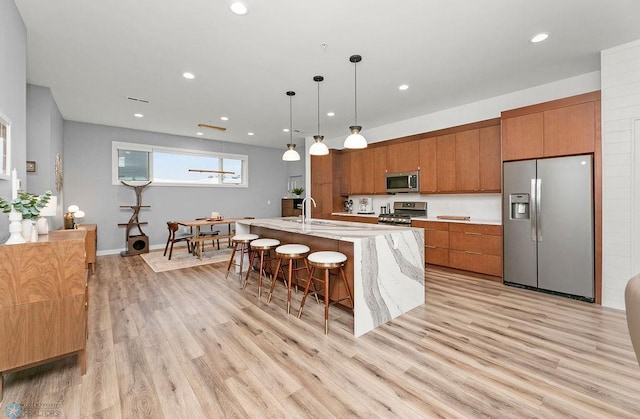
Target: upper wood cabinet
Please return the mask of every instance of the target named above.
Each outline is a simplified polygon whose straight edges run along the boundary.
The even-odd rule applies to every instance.
[[[455,149],[456,144],[455,139],[456,134],[450,134],[437,137],[436,156],[437,161],[436,170],[437,192],[452,192],[456,190],[456,153]]]
[[[544,147],[543,151],[545,157],[558,156],[573,154],[594,152],[595,143],[595,110],[594,101],[580,104],[551,110],[544,112]]]
[[[351,187],[350,176],[350,161],[351,163],[350,153],[340,151],[330,150],[331,153],[334,153],[333,170],[334,194],[340,196],[349,196]]]
[[[480,187],[481,192],[501,192],[501,132],[500,125],[485,127],[479,129],[479,165]]]
[[[502,160],[505,161],[570,155],[595,152],[597,132],[600,121],[600,91],[579,95],[503,112],[502,117]]]
[[[333,178],[333,157],[331,153],[329,155],[319,156],[312,155],[310,161],[311,159],[311,183],[322,184],[331,183]]]
[[[358,195],[359,194],[374,194],[374,174],[373,153],[371,148],[366,148],[364,149],[350,152],[350,194]]]
[[[420,193],[433,193],[437,192],[437,169],[436,171],[437,163],[437,137],[431,137],[420,140],[419,145],[420,178]]]
[[[479,156],[480,152],[479,133],[477,129],[455,133],[455,190],[461,192],[474,192],[480,189],[480,182],[479,177],[480,165]]]
[[[409,141],[395,144],[390,144],[387,146],[386,165],[386,169],[388,173],[405,172],[418,170],[420,165],[419,146],[419,141]]]
[[[371,148],[371,153],[373,157],[373,193],[378,194],[386,194],[386,166],[388,162],[389,151],[387,146],[380,147]]]
[[[543,113],[537,113],[519,116],[502,120],[502,161],[536,158],[543,156],[543,134],[544,132]]]

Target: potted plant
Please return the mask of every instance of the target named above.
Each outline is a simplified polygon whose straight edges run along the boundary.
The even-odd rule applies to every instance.
[[[51,191],[47,191],[40,195],[24,192],[20,192],[17,198],[10,203],[0,197],[0,210],[5,213],[9,213],[12,205],[14,209],[22,214],[23,219],[36,219],[41,211],[50,200],[52,193]]]
[[[31,237],[31,231],[33,228],[33,221],[39,216],[40,212],[50,200],[52,193],[51,191],[47,191],[40,195],[34,194],[27,192],[20,192],[17,198],[10,202],[6,201],[0,197],[0,210],[4,213],[9,213],[12,207],[19,213],[22,215],[23,223],[23,236],[27,237]]]
[[[292,189],[292,192],[295,196],[300,197],[304,191],[304,188],[298,187]]]

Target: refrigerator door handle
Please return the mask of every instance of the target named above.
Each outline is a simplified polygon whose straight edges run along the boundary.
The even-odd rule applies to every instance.
[[[542,179],[536,179],[536,198],[535,202],[536,208],[536,218],[538,242],[542,242],[543,238],[542,229],[542,225],[541,221],[542,217],[541,208],[541,187]]]
[[[536,224],[537,216],[536,193],[536,179],[531,179],[530,196],[530,214],[531,236],[531,240],[535,242],[537,241],[537,229]]]

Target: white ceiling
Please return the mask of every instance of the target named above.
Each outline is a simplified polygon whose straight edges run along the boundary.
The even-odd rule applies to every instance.
[[[259,145],[284,149],[290,135],[282,131],[289,126],[289,99],[284,92],[294,89],[293,116],[294,143],[317,132],[317,88],[313,75],[324,75],[320,88],[321,132],[327,139],[345,135],[354,121],[354,67],[348,57],[359,53],[364,59],[357,65],[358,121],[365,129],[600,69],[599,51],[640,38],[640,0],[247,0],[250,10],[244,17],[231,14],[227,0],[100,0],[15,0],[28,29],[28,83],[50,87],[64,119],[195,137],[198,122],[227,127],[227,132],[204,130],[204,138]],[[552,35],[542,44],[530,44],[529,37],[542,30]],[[127,96],[151,100],[149,104],[127,100]],[[187,70],[197,75],[192,81],[180,75]],[[411,85],[405,92],[396,89],[402,82]],[[327,110],[336,112],[335,117],[326,117]],[[133,118],[135,112],[143,113],[145,118]]]

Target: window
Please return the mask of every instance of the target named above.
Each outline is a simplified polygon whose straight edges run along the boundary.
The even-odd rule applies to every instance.
[[[11,165],[10,156],[10,124],[7,119],[0,114],[0,176],[8,179],[10,175],[10,163]]]
[[[211,186],[223,187],[228,186],[234,186],[247,187],[247,167],[248,157],[244,155],[217,153],[129,143],[113,142],[112,147],[113,164],[112,171],[112,184],[118,184],[122,181],[131,182],[146,182],[150,180],[156,185]]]

